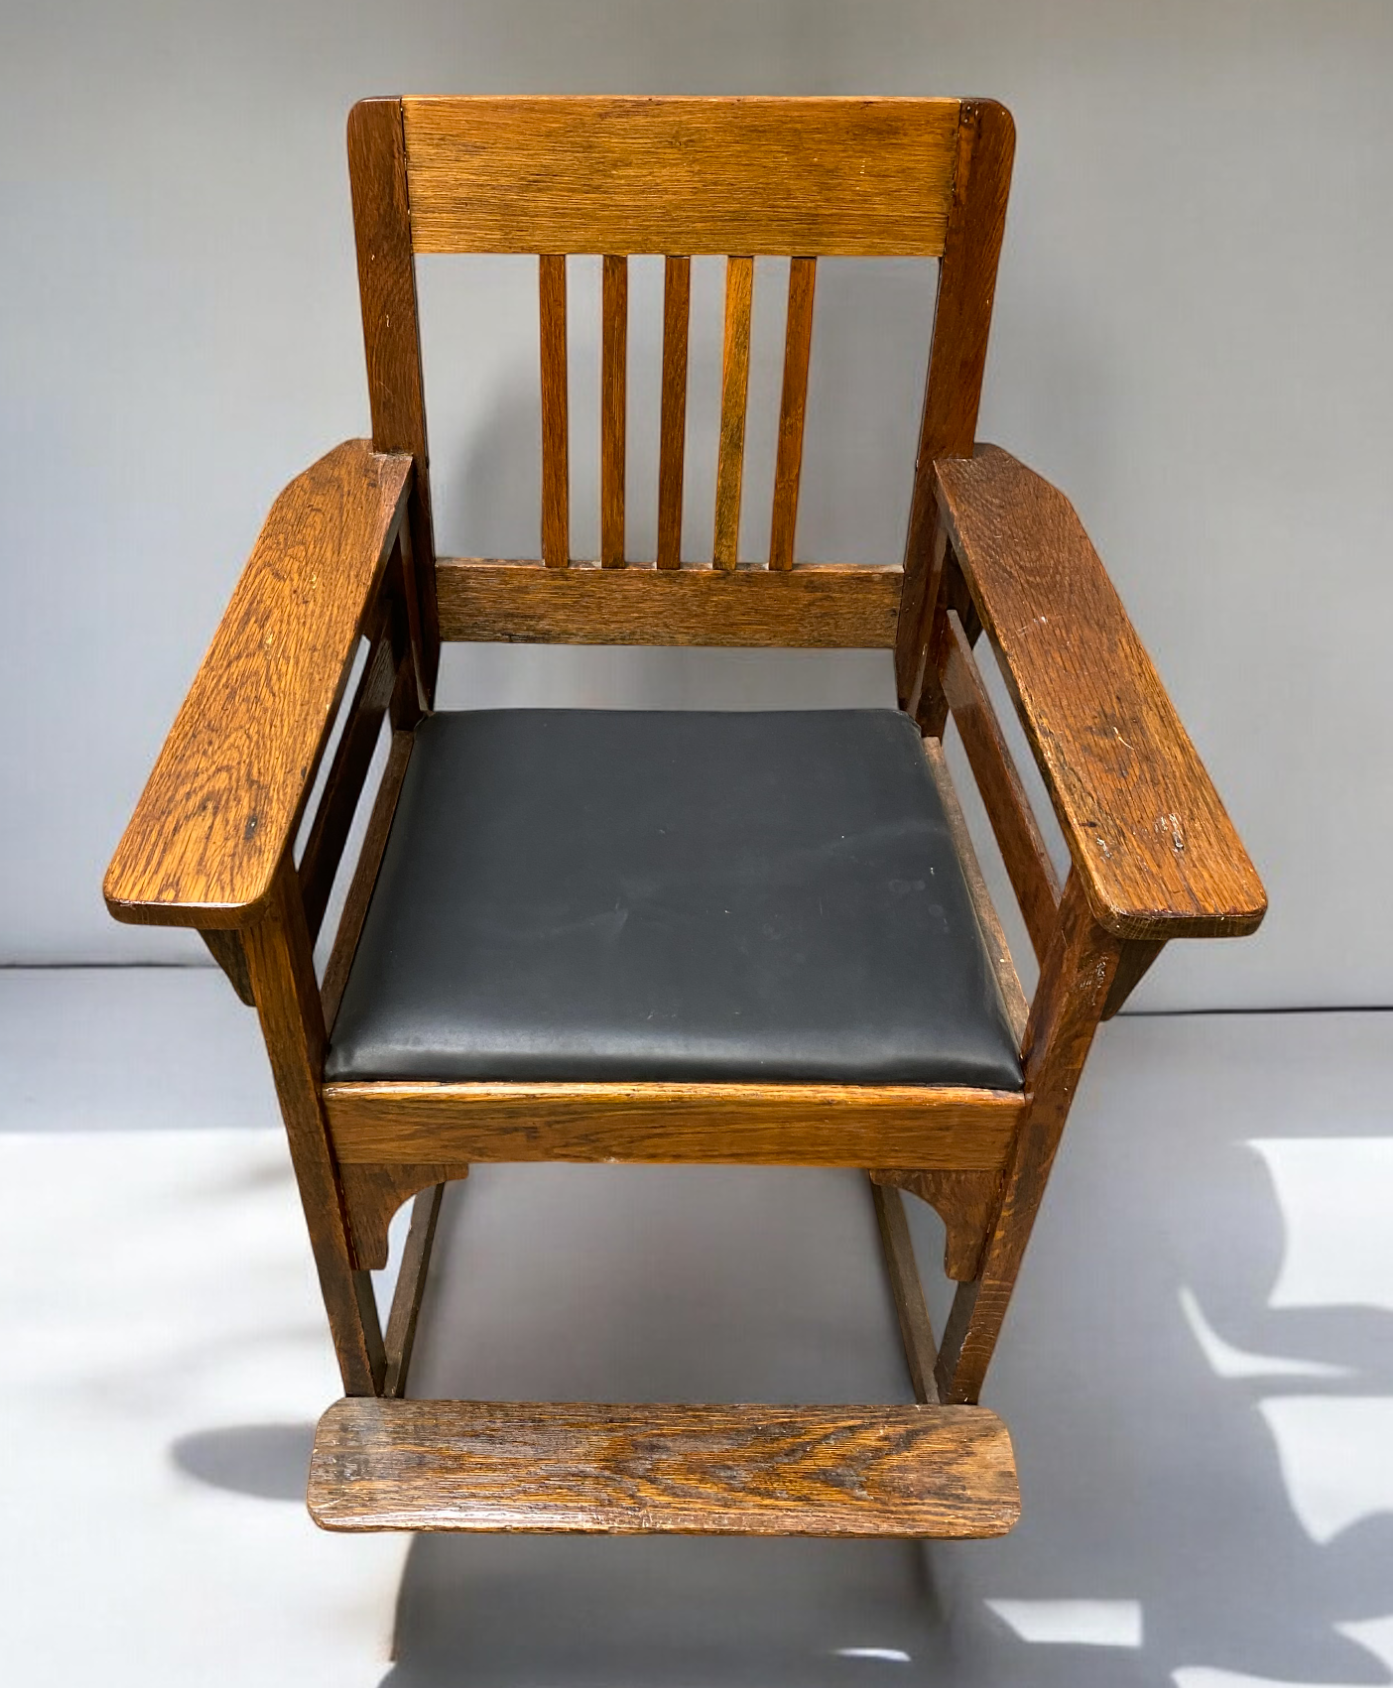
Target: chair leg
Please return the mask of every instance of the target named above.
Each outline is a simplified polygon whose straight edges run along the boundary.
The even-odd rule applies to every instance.
[[[279,872],[268,911],[246,934],[247,960],[256,1003],[273,1072],[328,1318],[347,1395],[380,1394],[385,1370],[385,1353],[370,1273],[356,1268],[319,1088],[326,1036],[302,901],[293,864],[288,859]]]
[[[959,1285],[944,1331],[936,1372],[941,1400],[952,1403],[975,1403],[979,1398],[1083,1066],[1108,999],[1121,951],[1121,941],[1095,924],[1075,875],[1071,875],[1061,900],[1058,921],[1031,1009],[1024,1049],[1027,1108],[1019,1123],[1000,1203],[976,1281]]]

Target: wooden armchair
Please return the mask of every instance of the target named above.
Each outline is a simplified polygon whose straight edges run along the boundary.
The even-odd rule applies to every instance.
[[[370,99],[351,112],[348,139],[373,432],[322,457],[278,498],[109,870],[104,893],[117,920],[195,927],[263,1027],[344,1383],[316,1438],[309,1506],[326,1527],[978,1535],[1008,1530],[1019,1508],[1006,1430],[977,1401],[1089,1046],[1169,940],[1251,933],[1264,915],[1264,890],[1070,503],[975,429],[1014,143],[1010,115],[982,100]],[[786,1163],[868,1169],[917,1405],[824,1407],[505,1404],[406,1400],[407,1366],[442,1186],[481,1161]],[[876,568],[793,561],[817,258],[828,255],[937,257],[938,293],[904,562]],[[463,251],[539,253],[542,462],[540,560],[507,563],[435,555],[413,255]],[[900,710],[697,714],[555,710],[432,713],[440,639],[881,648],[893,652]],[[666,255],[657,556],[634,563],[624,547],[627,254]],[[714,557],[696,564],[681,555],[690,255],[727,255]],[[768,564],[737,556],[755,259],[790,254],[786,353]],[[565,253],[603,254],[600,559],[570,555]],[[962,820],[939,740],[953,714],[1041,966],[1027,1005]],[[973,656],[983,634],[1001,668],[1071,853],[1059,885]],[[953,1309],[936,1349],[909,1245],[901,1190],[930,1201],[945,1220]],[[312,953],[380,735],[391,742],[328,965],[317,978]],[[384,1340],[368,1274],[386,1263],[388,1219],[413,1194],[417,1202]]]

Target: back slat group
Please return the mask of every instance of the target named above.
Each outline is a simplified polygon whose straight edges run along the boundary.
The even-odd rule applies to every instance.
[[[727,573],[739,568],[739,539],[751,348],[754,258],[749,254],[727,256],[721,393],[712,564]],[[567,406],[566,256],[545,254],[539,257],[539,286],[543,480],[542,560],[551,567],[570,566]],[[628,257],[622,253],[603,256],[600,409],[600,564],[607,569],[626,567],[626,516]],[[784,363],[768,567],[787,572],[793,563],[812,337],[816,258],[801,256],[790,259]],[[665,256],[664,314],[656,567],[681,568],[691,260],[686,254]]]
[[[349,123],[355,203],[379,205],[389,226],[394,286],[421,252],[538,254],[542,470],[540,574],[595,568],[575,602],[586,603],[622,577],[652,570],[653,606],[614,634],[665,641],[672,573],[709,572],[716,590],[679,642],[728,641],[745,621],[743,575],[762,574],[772,590],[755,589],[762,624],[784,594],[825,608],[829,625],[790,624],[791,643],[840,642],[872,632],[881,644],[887,594],[895,594],[897,670],[902,693],[921,653],[932,501],[925,491],[936,456],[970,450],[1011,149],[1010,117],[993,103],[948,99],[479,98],[363,101]],[[818,258],[823,257],[934,257],[943,263],[904,566],[878,572],[874,608],[848,619],[838,594],[854,573],[837,564],[810,573],[795,557]],[[415,432],[393,447],[411,450],[419,469],[410,548],[416,567],[466,593],[450,612],[452,637],[487,624],[486,637],[566,637],[561,603],[522,569],[436,562],[430,542],[424,420],[414,313],[379,287],[383,240],[366,212],[358,215],[359,256],[375,418],[403,385],[372,359],[383,324],[411,328]],[[628,260],[635,254],[663,255],[665,275],[656,548],[651,558],[629,559],[627,501]],[[683,559],[683,530],[692,256],[722,257],[727,272],[711,559]],[[767,563],[739,557],[755,259],[789,260],[787,320]],[[603,262],[598,555],[574,556],[570,529],[567,340],[567,255],[592,255]],[[428,677],[434,631],[424,593],[412,630]],[[514,608],[482,611],[483,576]],[[369,158],[361,141],[370,127],[381,142]],[[574,636],[596,638],[593,616]]]

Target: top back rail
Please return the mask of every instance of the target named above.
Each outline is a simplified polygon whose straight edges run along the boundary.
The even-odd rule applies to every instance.
[[[350,118],[350,142],[375,446],[416,456],[424,513],[412,531],[428,669],[438,637],[568,642],[882,646],[896,649],[902,700],[909,695],[916,667],[933,515],[932,458],[971,452],[1013,139],[1008,113],[992,103],[951,99],[462,97],[363,101]],[[904,562],[896,566],[795,565],[794,548],[811,348],[816,260],[823,256],[939,258],[938,302]],[[434,558],[413,258],[418,253],[537,253],[542,414],[541,557],[532,563]],[[626,554],[625,501],[628,257],[639,253],[666,258],[656,556],[637,564]],[[697,565],[681,556],[690,276],[693,255],[726,257],[726,295],[712,557]],[[739,543],[755,261],[770,255],[790,258],[782,398],[767,565],[740,562]],[[603,257],[600,432],[600,556],[592,563],[571,556],[566,256]]]

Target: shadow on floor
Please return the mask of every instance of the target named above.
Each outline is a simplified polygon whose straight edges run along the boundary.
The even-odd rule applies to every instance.
[[[1118,1024],[1101,1047],[1069,1132],[986,1395],[1014,1433],[1024,1501],[1022,1525],[1000,1542],[923,1544],[727,1539],[419,1536],[411,1546],[400,1592],[393,1688],[724,1684],[806,1688],[915,1679],[968,1688],[1124,1688],[1128,1685],[1387,1684],[1393,1677],[1375,1623],[1393,1614],[1393,1485],[1339,1444],[1339,1412],[1361,1399],[1393,1414],[1393,1314],[1378,1306],[1268,1306],[1292,1226],[1254,1139],[1393,1135],[1382,1112],[1325,1100],[1320,1061],[1280,1050],[1284,1035],[1218,1019],[1165,1033],[1146,1021]],[[758,1168],[483,1167],[448,1193],[418,1344],[412,1394],[505,1399],[865,1401],[909,1399],[864,1179],[853,1173]],[[302,1488],[308,1428],[284,1426],[190,1437],[175,1456],[196,1475],[258,1494]],[[1305,1448],[1275,1440],[1271,1418],[1294,1396],[1317,1429]],[[925,1284],[933,1282],[942,1234],[931,1214],[910,1204]],[[1217,1362],[1196,1335],[1194,1308],[1228,1355]]]
[[[180,1437],[169,1450],[174,1464],[188,1475],[211,1486],[259,1498],[304,1502],[306,1477],[315,1431],[314,1424],[255,1424],[206,1430]]]

